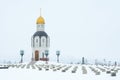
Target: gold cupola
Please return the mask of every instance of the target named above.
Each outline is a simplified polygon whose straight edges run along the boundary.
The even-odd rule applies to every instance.
[[[45,24],[45,21],[43,17],[41,16],[39,17],[38,18],[36,22],[36,24]]]

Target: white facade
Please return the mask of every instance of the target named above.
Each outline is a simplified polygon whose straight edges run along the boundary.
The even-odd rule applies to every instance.
[[[37,24],[37,31],[44,31],[44,27],[45,29],[44,25],[45,24]]]
[[[47,58],[45,56],[45,50],[48,50],[50,46],[50,39],[48,35],[46,35],[48,34],[44,32],[44,29],[45,25],[43,24],[37,24],[37,29],[36,33],[32,36],[31,40],[32,54],[32,60],[34,61],[36,61]]]

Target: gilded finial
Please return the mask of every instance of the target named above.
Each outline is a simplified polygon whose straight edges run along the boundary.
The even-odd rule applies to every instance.
[[[40,17],[41,15],[41,7],[40,9]]]
[[[41,16],[41,7],[40,10],[40,15],[37,20],[36,23],[37,24],[45,24],[44,18]]]

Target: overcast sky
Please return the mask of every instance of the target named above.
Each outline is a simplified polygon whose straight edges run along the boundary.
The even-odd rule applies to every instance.
[[[40,8],[42,8],[42,16],[44,17],[45,21],[45,30],[50,37],[50,51],[49,56],[51,61],[56,61],[56,57],[55,53],[57,49],[61,51],[61,55],[60,57],[61,61],[65,61],[69,62],[74,61],[80,61],[83,56],[89,60],[94,59],[92,60],[96,59],[103,60],[105,57],[108,61],[110,60],[114,61],[116,60],[120,60],[120,7],[120,0],[0,0],[0,53],[0,61],[5,61],[3,60],[10,61],[8,60],[19,62],[20,60],[20,54],[19,52],[22,48],[25,52],[24,59],[26,61],[30,61],[32,53],[31,46],[31,37],[36,31],[36,19],[39,17],[40,13]]]

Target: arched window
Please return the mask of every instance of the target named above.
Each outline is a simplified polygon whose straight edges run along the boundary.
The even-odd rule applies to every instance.
[[[47,42],[46,46],[49,47],[50,45],[50,39],[51,38],[47,37]]]
[[[36,36],[34,40],[35,40],[34,43],[35,43],[35,47],[39,47],[39,36]]]
[[[39,47],[41,47],[41,37],[39,40]]]
[[[43,39],[42,42],[45,43],[45,39]]]
[[[42,36],[44,37],[41,37],[41,47],[46,47],[46,37]]]
[[[36,39],[36,43],[38,43],[38,39]]]

